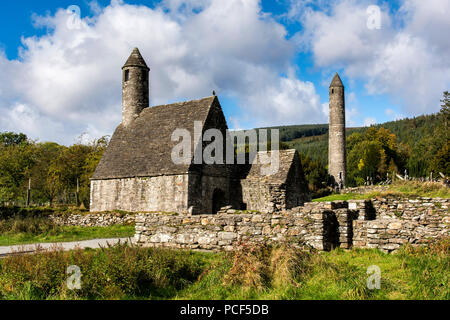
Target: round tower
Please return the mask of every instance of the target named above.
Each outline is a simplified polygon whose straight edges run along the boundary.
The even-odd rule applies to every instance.
[[[338,74],[336,73],[329,87],[329,145],[328,168],[329,173],[334,179],[335,183],[340,184],[341,182],[341,187],[345,187],[346,179],[346,144],[345,121],[345,109],[344,86]]]
[[[150,70],[140,53],[138,48],[134,48],[130,56],[125,64],[122,68],[122,125],[127,126],[133,122],[143,109],[149,106],[149,72]]]

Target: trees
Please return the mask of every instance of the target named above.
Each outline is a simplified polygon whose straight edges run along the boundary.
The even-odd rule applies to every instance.
[[[314,160],[307,156],[300,153],[300,158],[305,177],[308,183],[308,187],[313,193],[318,191],[322,189],[330,184],[331,180],[325,167],[318,160]]]
[[[450,141],[447,141],[438,151],[435,156],[433,158],[430,166],[433,172],[441,172],[446,175],[450,177]]]
[[[60,151],[58,156],[51,164],[49,170],[49,176],[59,191],[63,193],[63,199],[65,203],[69,202],[69,195],[75,193],[77,186],[77,181],[80,181],[85,169],[84,168],[86,159],[91,151],[91,147],[87,145],[76,144],[69,147],[63,147]]]
[[[362,185],[367,177],[371,177],[375,183],[386,178],[387,173],[394,173],[403,168],[402,154],[398,147],[396,135],[391,133],[390,131],[382,127],[378,129],[375,127],[370,127],[363,133],[355,132],[347,138],[347,181],[347,185]]]
[[[0,133],[0,145],[6,146],[10,146],[15,145],[17,146],[23,143],[27,143],[28,139],[26,135],[22,133],[17,134],[13,132],[2,132],[4,133]]]
[[[80,187],[80,199],[87,208],[89,204],[89,194],[90,180],[109,142],[109,136],[103,137],[86,144],[78,143],[70,147],[62,146],[52,142],[38,143],[29,140],[26,135],[19,133],[8,132],[0,134],[0,204],[21,202],[25,197],[29,178],[32,182],[32,199],[34,203],[52,203],[57,199],[61,199],[66,203],[70,202],[67,196],[75,194],[78,179]]]
[[[84,204],[85,208],[89,206],[90,198],[90,179],[93,175],[97,166],[103,155],[109,143],[109,136],[104,136],[99,139],[94,141],[90,143],[91,150],[88,154],[85,159],[83,168],[83,172],[80,178],[81,185],[80,186],[80,201]]]
[[[440,112],[435,116],[437,121],[430,134],[422,136],[414,146],[411,153],[407,166],[412,176],[428,176],[432,172],[436,174],[440,172],[450,176],[449,163],[449,138],[448,134],[450,119],[450,93],[446,91],[443,98]]]
[[[56,177],[50,174],[50,167],[54,160],[57,159],[61,151],[64,147],[52,142],[48,142],[46,143],[41,143],[37,144],[35,149],[36,155],[36,161],[31,171],[31,175],[33,190],[32,198],[36,201],[43,203],[49,201],[51,206],[60,190]]]
[[[0,201],[5,202],[21,200],[22,196],[21,193],[25,188],[26,182],[30,174],[31,169],[36,160],[33,143],[29,141],[26,135],[8,132],[0,134]]]
[[[436,151],[430,162],[429,170],[435,172],[441,172],[449,176],[450,174],[450,142],[448,134],[450,119],[450,93],[446,90],[442,101],[441,109],[438,115],[439,117],[439,127],[435,131],[435,139]]]

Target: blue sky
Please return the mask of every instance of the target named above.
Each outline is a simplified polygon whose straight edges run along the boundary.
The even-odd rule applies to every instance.
[[[336,0],[332,1],[312,0],[227,0],[166,0],[160,1],[126,0],[122,1],[23,0],[0,2],[0,130],[25,131],[31,138],[71,144],[83,133],[90,138],[112,133],[121,116],[120,68],[134,45],[138,46],[151,68],[151,105],[209,96],[213,88],[217,92],[231,128],[248,128],[260,126],[317,123],[327,123],[328,85],[335,72],[339,72],[346,88],[347,126],[361,126],[438,111],[442,91],[450,89],[450,41],[441,30],[449,30],[450,0],[431,0],[426,3],[418,0],[378,1]],[[66,9],[74,5],[80,8],[80,20],[69,20],[75,18]],[[367,20],[379,16],[380,28],[368,28]],[[375,5],[379,8],[379,15],[369,12],[368,7]]]

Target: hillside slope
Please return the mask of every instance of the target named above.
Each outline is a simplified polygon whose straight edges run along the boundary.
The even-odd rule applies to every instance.
[[[272,127],[266,129],[274,129],[276,128],[280,130],[280,140],[285,143],[291,148],[295,148],[300,153],[304,154],[312,159],[320,161],[323,166],[327,165],[328,153],[328,124],[317,124],[315,125],[299,125]],[[407,145],[413,150],[420,143],[422,139],[433,134],[434,130],[438,124],[438,114],[432,114],[398,120],[375,125],[373,126],[377,129],[381,127],[387,129],[396,135],[398,142]],[[346,132],[348,136],[355,132],[364,133],[369,127],[360,127],[358,128],[347,128]]]

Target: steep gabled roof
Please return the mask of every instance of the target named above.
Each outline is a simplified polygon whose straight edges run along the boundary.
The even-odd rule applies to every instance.
[[[246,177],[246,179],[257,179],[266,183],[275,183],[277,184],[282,183],[286,183],[288,176],[289,171],[294,161],[296,153],[296,149],[290,149],[288,150],[279,150],[279,166],[278,171],[271,175],[263,175],[261,172],[261,167],[269,168],[269,165],[265,165],[260,163],[260,156],[261,152],[258,152],[258,162],[252,165],[251,168]],[[270,156],[271,152],[269,151],[267,155]]]
[[[122,68],[123,69],[126,67],[143,67],[149,69],[138,48],[134,48],[131,54],[125,64]]]
[[[344,87],[340,77],[339,77],[338,73],[336,73],[330,85],[330,87]]]
[[[192,141],[192,155],[194,151],[193,146],[194,140],[194,121],[201,121],[204,125],[211,109],[216,104],[220,108],[218,97],[212,96],[203,99],[145,108],[137,118],[129,125],[125,127],[121,124],[117,127],[105,152],[93,176],[94,180],[119,178],[140,177],[146,177],[170,174],[181,174],[189,171],[190,165],[175,165],[171,158],[172,148],[180,142],[171,142],[171,135],[177,129],[185,129],[190,132]]]

